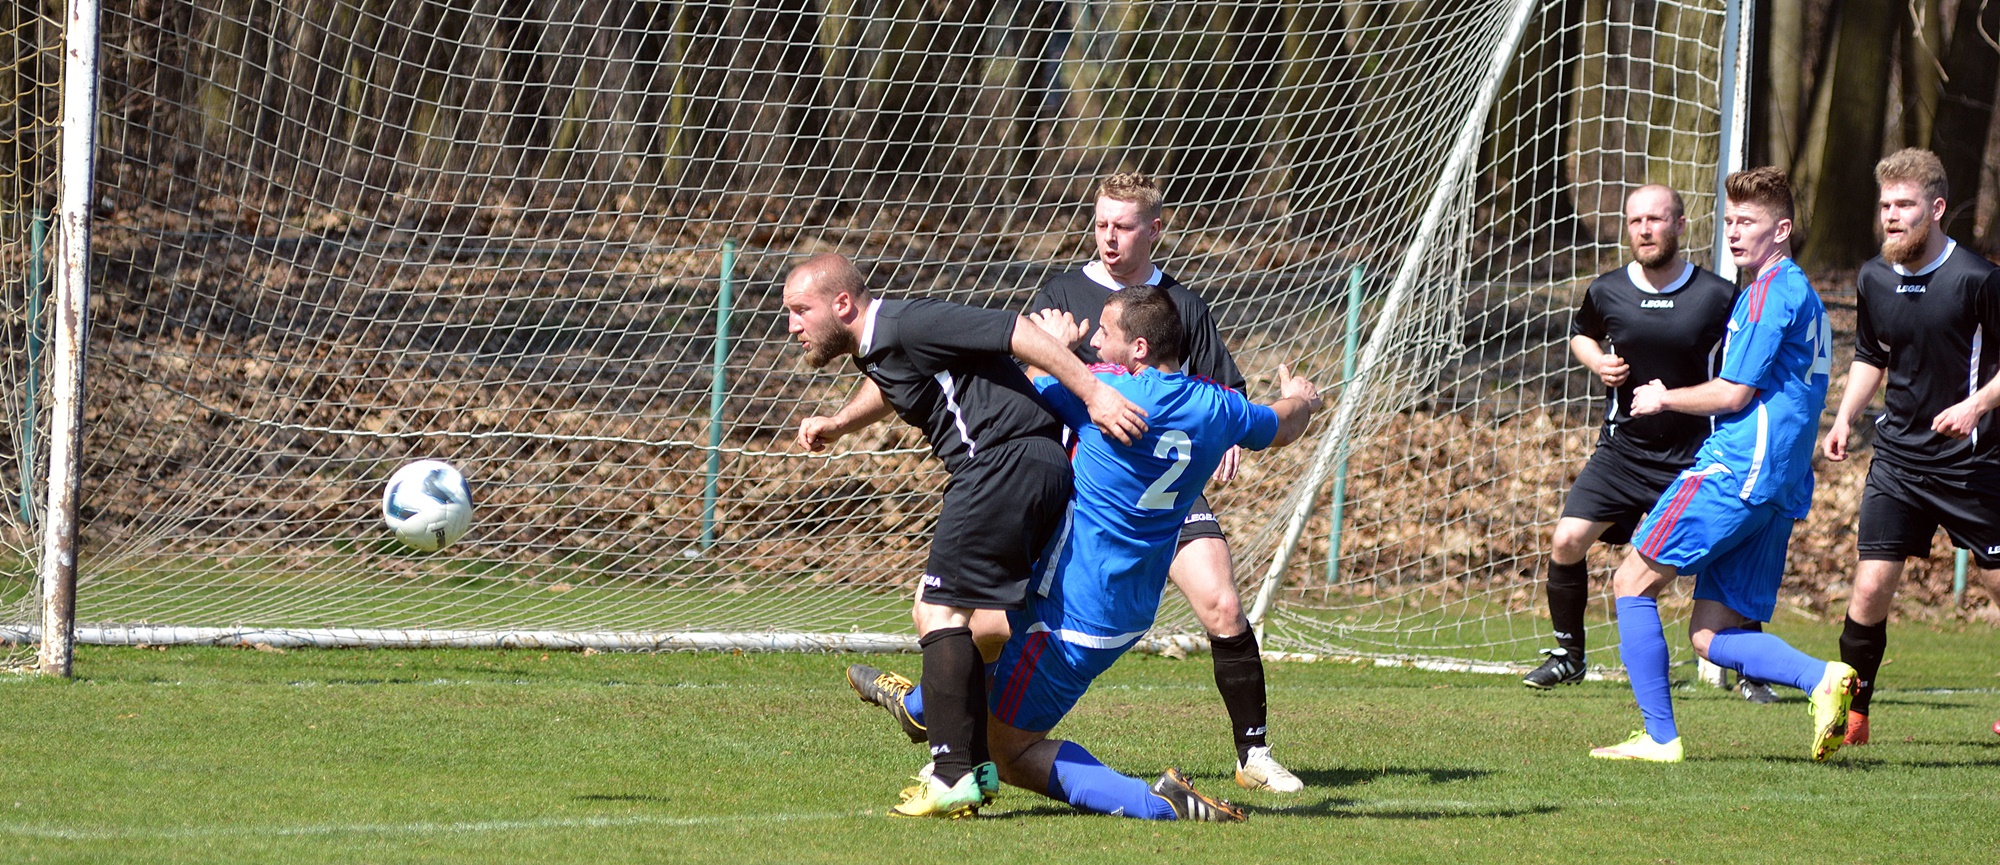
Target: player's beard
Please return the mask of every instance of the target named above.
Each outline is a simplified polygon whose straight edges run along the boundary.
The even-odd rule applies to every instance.
[[[1924,252],[1932,226],[1929,221],[1925,220],[1907,227],[1899,239],[1885,236],[1881,248],[1882,257],[1892,263],[1907,266],[1925,263],[1917,260]]]
[[[1635,259],[1643,268],[1658,268],[1673,260],[1679,251],[1678,236],[1671,234],[1663,234],[1659,239],[1651,255],[1642,254],[1635,246],[1632,251]]]
[[[816,328],[808,333],[810,345],[805,354],[805,361],[815,368],[821,368],[838,358],[857,353],[859,348],[858,341],[850,331],[833,321],[828,321],[823,328]]]

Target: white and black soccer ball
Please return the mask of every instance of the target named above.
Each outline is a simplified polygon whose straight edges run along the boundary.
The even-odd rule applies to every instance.
[[[472,503],[468,484],[462,474],[450,464],[439,460],[420,460],[403,465],[391,477],[383,492],[383,520],[402,542],[418,550],[434,552],[448,546],[463,536],[470,527]]]

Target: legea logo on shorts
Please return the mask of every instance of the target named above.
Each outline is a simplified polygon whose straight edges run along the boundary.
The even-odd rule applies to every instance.
[[[922,578],[922,584],[927,587],[941,587],[941,579],[933,574],[925,573]]]
[[[1991,546],[1986,549],[1987,555],[2000,555],[2000,544],[1995,546]]]

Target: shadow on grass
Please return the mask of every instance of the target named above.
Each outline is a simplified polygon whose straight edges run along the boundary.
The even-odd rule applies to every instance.
[[[1336,797],[1295,806],[1277,807],[1245,806],[1251,815],[1274,817],[1325,817],[1351,819],[1416,820],[1507,818],[1558,814],[1562,809],[1551,805],[1528,807],[1484,807],[1469,802],[1463,807],[1405,807],[1387,808],[1375,807],[1367,800]]]
[[[579,801],[602,802],[641,802],[666,803],[670,801],[668,797],[659,795],[639,794],[579,794],[571,798]]]
[[[1344,787],[1387,778],[1419,777],[1430,783],[1442,783],[1481,779],[1494,773],[1490,770],[1478,769],[1436,769],[1393,767],[1315,770],[1294,768],[1294,772],[1310,788]]]

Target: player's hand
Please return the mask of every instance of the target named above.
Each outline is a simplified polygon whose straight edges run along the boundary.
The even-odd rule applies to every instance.
[[[1975,398],[1968,398],[1949,407],[1935,417],[1931,426],[1934,431],[1954,439],[1964,439],[1973,434],[1982,414]]]
[[[1078,321],[1069,312],[1050,308],[1034,312],[1027,317],[1041,330],[1074,352],[1081,345],[1089,327],[1089,319]]]
[[[1211,482],[1219,483],[1226,482],[1233,479],[1237,472],[1240,464],[1242,450],[1240,446],[1232,446],[1223,456],[1216,469],[1211,476]]]
[[[1634,388],[1629,414],[1633,417],[1643,417],[1661,413],[1664,409],[1663,398],[1667,389],[1658,378]]]
[[[808,451],[815,452],[821,451],[840,438],[842,434],[833,418],[821,416],[812,416],[802,421],[796,438],[798,445]]]
[[[1083,400],[1094,423],[1104,434],[1126,445],[1134,444],[1148,427],[1144,419],[1147,413],[1109,386],[1099,382]]]
[[[1851,431],[1849,422],[1843,418],[1836,416],[1829,428],[1828,432],[1822,443],[1822,453],[1828,460],[1836,462],[1844,461],[1849,453],[1848,448]]]
[[[1317,411],[1324,405],[1321,396],[1314,384],[1304,377],[1293,375],[1286,364],[1279,365],[1280,398],[1296,398],[1306,402],[1311,410]]]
[[[1597,373],[1604,384],[1608,387],[1617,387],[1622,385],[1630,375],[1630,365],[1622,358],[1614,354],[1607,353],[1602,358],[1597,368]]]

